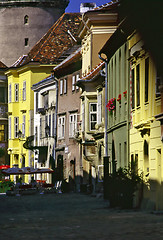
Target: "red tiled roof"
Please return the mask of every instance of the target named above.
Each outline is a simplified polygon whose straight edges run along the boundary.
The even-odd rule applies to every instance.
[[[8,67],[5,65],[5,64],[0,61],[0,68],[4,68],[4,69]]]
[[[104,11],[107,7],[107,9],[111,8],[112,10],[112,7],[117,6],[117,4],[121,1],[119,0],[112,0],[111,2],[104,4],[93,9],[94,11],[97,10],[103,10],[104,8]]]
[[[12,67],[19,67],[26,64],[30,62],[38,62],[42,64],[57,64],[58,62],[59,57],[66,51],[74,45],[74,41],[70,34],[76,39],[77,39],[77,31],[81,22],[81,17],[80,13],[64,13],[58,20],[49,30],[36,44],[30,51],[27,56],[25,55],[17,60],[13,65]],[[67,33],[69,29],[70,33]]]
[[[81,80],[90,80],[91,79],[99,73],[99,72],[105,64],[106,63],[102,61],[97,65],[87,74],[80,79]]]

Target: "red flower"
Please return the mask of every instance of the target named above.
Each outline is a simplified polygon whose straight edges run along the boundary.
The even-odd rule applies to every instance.
[[[117,100],[120,104],[121,102],[121,94],[119,94]]]
[[[116,106],[116,100],[117,99],[113,98],[111,99],[110,99],[106,106],[109,111],[111,112],[115,110]]]
[[[127,97],[127,90],[123,92],[123,96],[126,97]]]

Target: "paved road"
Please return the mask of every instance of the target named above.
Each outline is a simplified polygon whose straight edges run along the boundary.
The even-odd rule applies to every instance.
[[[154,240],[163,239],[163,215],[157,215],[146,212],[109,209],[108,203],[101,198],[97,198],[85,195],[77,194],[46,194],[42,195],[36,194],[38,195],[8,197],[0,194],[0,240],[17,240],[21,239],[32,240],[47,240],[74,239],[79,240],[83,239],[114,240],[139,240],[143,239]]]

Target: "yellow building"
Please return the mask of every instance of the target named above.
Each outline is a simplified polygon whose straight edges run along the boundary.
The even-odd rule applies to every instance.
[[[163,167],[162,163],[163,159],[163,145],[161,139],[161,131],[160,122],[156,120],[155,116],[161,113],[161,95],[160,91],[161,77],[159,74],[151,57],[144,47],[144,43],[140,36],[136,31],[129,38],[130,61],[131,63],[131,85],[132,90],[131,94],[132,104],[132,120],[130,132],[130,147],[131,161],[135,161],[138,166],[139,172],[142,172],[145,183],[143,190],[143,207],[157,209],[163,209],[163,200],[162,202],[163,194],[162,182],[163,176]]]
[[[38,64],[26,64],[28,65],[17,68],[11,68],[6,72],[8,79],[8,96],[9,104],[8,102],[9,126],[9,139],[8,152],[10,156],[10,167],[17,167],[21,168],[22,167],[33,166],[34,160],[34,156],[32,151],[24,148],[23,145],[26,141],[26,137],[32,136],[33,134],[34,120],[33,122],[34,116],[34,94],[31,88],[33,84],[40,81],[46,77],[50,74],[52,70],[54,65],[52,67],[51,65],[47,66]],[[28,177],[26,177],[25,181],[28,181]]]

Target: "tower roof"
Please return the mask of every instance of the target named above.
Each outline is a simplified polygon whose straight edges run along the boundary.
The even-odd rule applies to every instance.
[[[63,54],[65,52],[69,49],[75,44],[76,44],[75,40],[77,39],[77,33],[79,26],[81,22],[81,17],[80,13],[64,13],[58,20],[49,30],[36,44],[31,50],[28,54],[21,57],[11,66],[14,67],[20,67],[30,62],[37,62],[41,64],[57,64],[64,59],[60,59],[60,58]]]

